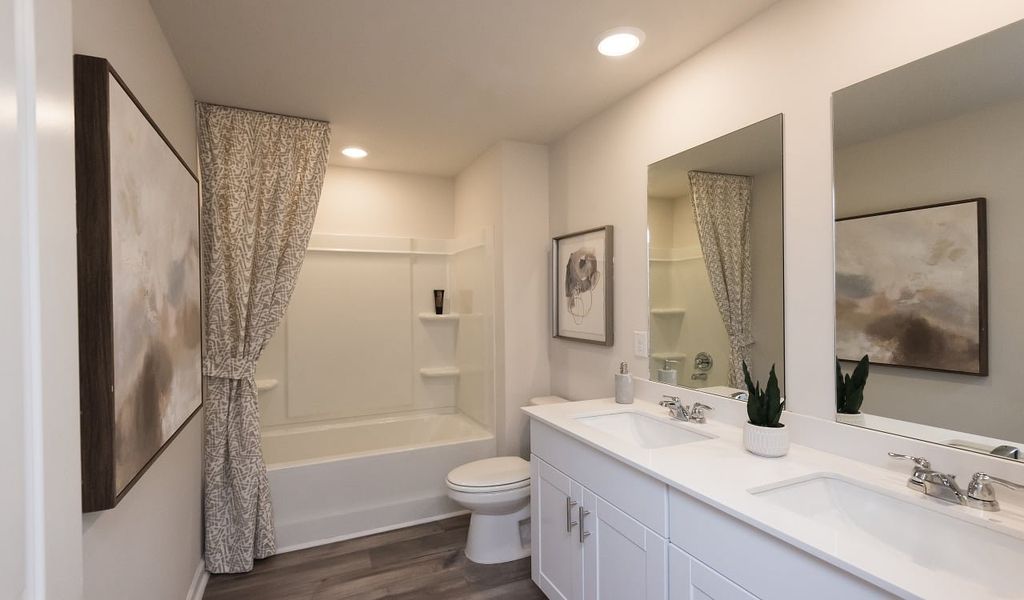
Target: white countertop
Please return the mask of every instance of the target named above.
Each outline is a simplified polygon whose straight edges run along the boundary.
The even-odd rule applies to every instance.
[[[642,399],[628,405],[615,404],[611,398],[522,408],[529,416],[564,433],[734,517],[802,549],[823,560],[905,598],[995,598],[992,591],[953,572],[933,569],[914,561],[913,557],[882,543],[850,543],[849,539],[840,540],[837,532],[750,493],[751,489],[820,473],[837,474],[895,498],[901,499],[1023,539],[1024,539],[1024,510],[1001,499],[1002,511],[986,512],[931,499],[905,486],[910,467],[902,474],[795,444],[784,458],[761,458],[743,450],[742,429],[715,420],[712,412],[706,424],[681,423],[668,418],[666,409]],[[626,411],[642,412],[686,428],[716,436],[708,440],[656,449],[645,449],[576,421],[581,416]]]

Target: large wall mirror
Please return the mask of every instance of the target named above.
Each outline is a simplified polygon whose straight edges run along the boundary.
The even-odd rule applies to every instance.
[[[833,95],[836,286],[837,416],[840,421],[979,452],[1024,459],[1024,271],[1024,75],[1024,21],[999,30],[838,91]]]
[[[753,376],[764,383],[773,364],[781,385],[785,390],[783,284],[783,116],[777,115],[648,166],[648,218],[650,329],[650,380],[740,398],[745,392],[741,364],[746,361]]]

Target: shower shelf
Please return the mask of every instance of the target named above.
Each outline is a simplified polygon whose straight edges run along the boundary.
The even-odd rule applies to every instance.
[[[681,316],[685,314],[685,308],[653,308],[649,310],[651,315],[677,315]]]
[[[427,378],[452,378],[460,376],[460,370],[456,367],[433,367],[431,368],[423,368],[419,369],[420,375]]]
[[[681,353],[667,352],[659,352],[655,353],[650,353],[649,358],[657,360],[664,360],[668,359],[673,360],[685,360],[686,354]]]
[[[462,316],[457,313],[449,313],[438,315],[434,313],[419,313],[419,319],[425,321],[456,321]]]
[[[279,383],[277,379],[258,379],[255,381],[258,392],[262,392],[269,391],[277,387]]]

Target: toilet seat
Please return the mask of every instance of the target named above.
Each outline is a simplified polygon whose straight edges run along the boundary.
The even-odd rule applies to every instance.
[[[529,462],[517,457],[495,457],[471,462],[456,468],[449,472],[446,481],[449,488],[456,491],[466,493],[492,493],[519,489],[529,487],[530,481]]]

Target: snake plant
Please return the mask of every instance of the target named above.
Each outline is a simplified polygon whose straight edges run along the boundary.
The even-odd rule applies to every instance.
[[[864,355],[855,368],[852,374],[843,374],[838,357],[836,361],[836,392],[837,412],[843,414],[859,414],[864,398],[864,392],[869,372],[869,360],[868,355]]]
[[[752,379],[748,368],[744,360],[742,367],[749,396],[747,403],[747,413],[750,424],[762,427],[777,428],[785,426],[779,422],[785,406],[785,401],[781,396],[774,365],[773,363],[765,389],[761,389],[759,380],[755,385]]]

